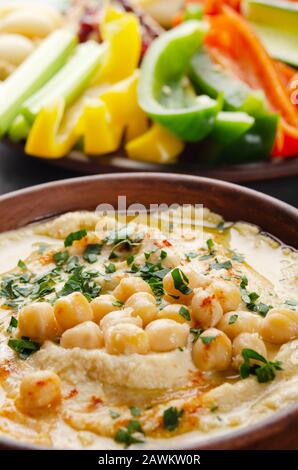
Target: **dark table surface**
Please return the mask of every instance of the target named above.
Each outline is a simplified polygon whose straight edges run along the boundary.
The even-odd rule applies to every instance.
[[[68,178],[79,175],[76,173],[51,166],[44,161],[27,157],[22,154],[18,154],[15,150],[9,150],[0,143],[0,194],[2,194],[26,187],[42,183],[60,179]],[[275,197],[292,205],[298,208],[298,177],[290,177],[277,180],[265,181],[243,184],[246,186]]]

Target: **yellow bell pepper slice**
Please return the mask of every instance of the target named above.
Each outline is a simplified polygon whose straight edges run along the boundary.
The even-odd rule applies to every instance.
[[[119,148],[124,134],[126,142],[139,136],[148,130],[148,120],[144,112],[140,109],[137,99],[137,88],[139,77],[139,71],[135,71],[130,77],[100,92],[97,97],[84,96],[71,108],[65,114],[63,119],[64,105],[62,100],[42,110],[38,115],[33,125],[28,138],[25,149],[28,154],[48,158],[58,158],[67,154],[80,137],[83,137],[85,154],[94,155],[99,155],[114,152]]]
[[[136,16],[130,13],[123,13],[108,7],[104,16],[101,26],[101,34],[103,38],[108,44],[108,48],[101,68],[95,80],[95,83],[115,83],[129,77],[138,66],[141,54],[141,35],[139,22]]]
[[[179,139],[167,130],[158,124],[154,123],[150,129],[146,133],[127,143],[125,149],[129,158],[135,160],[144,161],[150,163],[174,163],[179,155],[183,150],[185,145],[182,140]]]
[[[98,155],[115,151],[119,147],[121,140],[122,130],[121,126],[112,125],[112,117],[106,105],[100,100],[96,101],[91,99],[90,102],[86,104],[82,121],[84,124],[84,128],[82,134],[84,138],[84,150],[86,154],[93,155]]]
[[[54,159],[63,157],[73,146],[76,142],[78,138],[75,127],[65,134],[59,134],[59,129],[62,119],[64,111],[64,100],[60,99],[40,111],[29,134],[25,147],[25,152],[30,155]]]

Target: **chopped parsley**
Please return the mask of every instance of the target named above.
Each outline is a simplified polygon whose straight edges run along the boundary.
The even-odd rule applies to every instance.
[[[230,269],[232,268],[232,264],[230,260],[228,260],[223,262],[219,262],[216,258],[214,262],[210,264],[210,269],[220,270],[221,269]]]
[[[276,374],[275,372],[282,370],[282,363],[279,361],[269,361],[261,355],[254,350],[250,349],[242,349],[242,356],[244,361],[240,367],[240,375],[242,379],[247,378],[250,374],[255,375],[259,383],[265,383],[271,381],[275,378]],[[251,359],[256,360],[264,364],[264,365],[255,364],[251,365],[250,362]]]
[[[104,241],[109,247],[109,245],[113,246],[109,256],[109,260],[119,258],[124,252],[131,251],[135,246],[139,245],[143,238],[143,234],[138,234],[133,238],[132,238],[134,227],[131,223],[122,227],[118,230],[111,231],[105,239]]]
[[[25,263],[25,262],[20,259],[21,260],[19,260],[17,265],[20,269],[25,270],[27,269],[27,267]]]
[[[115,300],[112,304],[113,306],[118,307],[122,307],[124,304],[125,303],[119,300]]]
[[[195,343],[198,339],[202,333],[203,331],[203,329],[201,328],[191,328],[189,332],[193,334],[193,338],[192,342]]]
[[[108,263],[110,264],[103,266],[105,267],[105,271],[107,274],[114,273],[116,271],[116,267],[115,264],[111,263]]]
[[[268,305],[261,302],[257,303],[256,302],[259,298],[260,296],[255,292],[248,292],[247,288],[248,284],[248,280],[246,276],[241,277],[240,288],[241,298],[244,303],[245,303],[248,310],[253,311],[257,313],[263,317],[265,317],[269,311],[272,307],[271,305]]]
[[[10,320],[9,327],[8,325],[7,332],[12,333],[13,329],[17,328],[18,324],[18,321],[13,315]]]
[[[171,271],[171,275],[173,280],[175,289],[185,295],[192,293],[192,289],[188,287],[189,281],[188,277],[187,277],[181,269],[177,268],[176,268]]]
[[[53,256],[54,261],[57,266],[61,266],[65,264],[68,261],[69,257],[69,253],[66,249],[65,251],[56,252]]]
[[[208,239],[206,242],[209,253],[212,254],[214,247],[214,243],[212,239]]]
[[[212,341],[217,337],[215,336],[205,336],[201,335],[200,338],[205,345],[210,345]]]
[[[163,414],[163,424],[165,428],[169,431],[173,431],[175,429],[179,426],[179,422],[184,412],[184,410],[179,410],[175,407],[171,407],[167,409],[166,409]]]
[[[84,266],[78,266],[73,270],[71,275],[64,285],[60,292],[59,291],[59,296],[65,296],[74,292],[81,292],[89,300],[93,299],[99,295],[101,288],[96,282],[95,279],[98,275],[98,270],[90,271],[84,270]]]
[[[100,244],[88,244],[86,248],[83,255],[84,260],[91,264],[95,263],[97,261],[98,257],[96,256],[100,254],[102,249],[102,245]]]
[[[120,427],[116,433],[114,438],[116,442],[123,443],[125,448],[129,447],[132,444],[139,443],[143,443],[144,441],[133,435],[136,433],[140,433],[144,434],[140,424],[139,421],[135,420],[131,420],[130,422],[129,420],[127,427]]]
[[[135,417],[140,416],[141,412],[141,409],[137,407],[132,406],[132,407],[129,408],[131,413],[131,415]]]
[[[143,265],[139,267],[139,273],[143,280],[144,280],[148,283],[156,297],[159,298],[164,294],[163,283],[163,279],[170,270],[169,268],[163,268],[160,262],[156,264],[146,261]]]
[[[189,310],[185,306],[181,306],[180,311],[179,309],[179,313],[185,320],[190,321],[191,319]]]
[[[26,359],[33,353],[37,351],[40,347],[39,343],[35,342],[30,339],[26,337],[21,337],[20,339],[16,339],[10,338],[8,341],[8,346],[12,349],[18,354],[20,358],[25,360]]]
[[[75,240],[76,241],[80,240],[83,238],[87,235],[87,230],[85,229],[83,229],[78,231],[70,233],[66,238],[64,241],[64,246],[67,247],[71,246]]]
[[[167,252],[163,250],[161,250],[160,255],[160,259],[162,260],[166,258],[167,256]]]
[[[116,419],[120,417],[120,414],[117,412],[113,410],[109,410],[110,416],[113,418],[111,419]]]
[[[225,223],[223,219],[222,221],[221,221],[217,224],[216,229],[221,233],[223,232],[225,228]]]
[[[236,314],[232,314],[229,318],[228,324],[230,325],[235,324],[238,319],[238,315]]]
[[[133,264],[135,257],[132,255],[130,255],[128,256],[126,261],[128,266],[131,266],[129,265]]]

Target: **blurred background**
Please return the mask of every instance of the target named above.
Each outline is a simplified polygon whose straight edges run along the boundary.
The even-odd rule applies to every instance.
[[[135,12],[141,18],[143,49],[149,47],[153,39],[164,31],[184,21],[187,15],[197,18],[202,12],[212,18],[224,4],[233,9],[247,19],[260,35],[264,46],[274,61],[283,64],[286,72],[295,74],[295,70],[298,66],[298,5],[297,1],[263,0],[265,7],[283,2],[291,14],[290,18],[291,22],[276,26],[276,21],[268,25],[264,15],[258,18],[258,11],[248,14],[243,11],[251,3],[238,0],[215,1],[209,0],[186,1],[180,0],[134,0],[114,2],[127,12]],[[50,33],[51,26],[47,33],[29,32],[26,28],[20,31],[18,22],[7,22],[7,5],[24,4],[29,12],[33,3],[40,5],[49,4],[60,13],[66,25],[75,31],[82,43],[90,39],[103,40],[96,36],[100,21],[99,11],[110,3],[103,0],[32,0],[0,0],[0,72],[3,83],[20,65],[21,59],[11,59],[5,46],[6,36],[10,34],[22,35],[32,43],[34,48]],[[92,166],[85,170],[82,166],[66,164],[54,160],[25,155],[23,142],[12,143],[10,138],[5,137],[0,143],[0,193],[2,194],[28,186],[95,172],[125,170],[125,164],[118,165],[118,152],[124,158],[119,149],[111,155],[111,166],[102,167],[100,159],[92,160]],[[261,162],[261,166],[250,166],[249,175],[246,179],[242,169],[239,184],[261,191],[298,207],[298,158],[292,155],[279,165],[278,158],[274,161],[268,159]],[[127,167],[128,171],[146,170],[163,171],[180,171],[192,174],[205,175],[209,167],[197,166],[194,172],[192,161],[187,152],[183,158],[178,156],[174,166],[157,165],[155,161],[153,166],[144,167],[139,157]],[[290,39],[291,43],[295,40],[296,50],[283,56],[286,46],[280,46]],[[229,178],[229,169],[225,166],[225,179],[236,181],[234,166],[230,165],[233,176]],[[281,171],[275,171],[274,176],[269,179],[267,170],[273,165],[280,167]],[[280,39],[272,41],[267,33],[270,28],[277,28],[274,33]],[[91,161],[83,158],[82,161],[88,166]],[[191,148],[191,152],[197,151],[187,143],[186,148]],[[0,105],[5,98],[0,93]],[[296,14],[296,17],[292,11],[291,3]],[[210,176],[218,176],[211,171]],[[256,177],[251,176],[255,170]],[[241,154],[241,145],[238,150]],[[117,159],[113,159],[116,153]]]

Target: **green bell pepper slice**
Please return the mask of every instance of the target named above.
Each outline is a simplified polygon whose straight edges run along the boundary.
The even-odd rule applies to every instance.
[[[253,125],[255,123],[255,119],[246,113],[242,112],[227,112],[223,111],[219,112],[216,118],[214,126],[211,132],[210,137],[214,138],[218,142],[224,144],[228,144],[238,139],[242,135],[246,133]]]
[[[198,146],[192,149],[192,153],[201,163],[216,164],[240,164],[268,160],[270,156],[275,140],[279,115],[277,114],[265,114],[256,118],[252,127],[237,139],[225,145],[212,137],[212,134],[202,142],[196,145]]]
[[[245,83],[236,77],[224,70],[214,63],[207,51],[203,47],[194,54],[191,60],[189,72],[190,78],[194,85],[197,91],[205,93],[216,99],[222,93],[224,101],[224,108],[230,111],[243,111],[254,117],[265,113],[268,109],[264,93],[260,90],[253,90]]]
[[[141,67],[141,74],[138,92],[139,106],[155,121],[167,128],[177,136],[186,141],[197,141],[202,139],[210,133],[220,106],[219,102],[205,95],[197,96],[186,75],[190,60],[194,53],[202,44],[207,27],[202,21],[190,20],[163,34],[152,43],[146,54]]]

